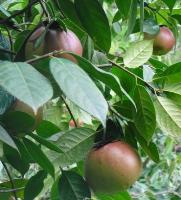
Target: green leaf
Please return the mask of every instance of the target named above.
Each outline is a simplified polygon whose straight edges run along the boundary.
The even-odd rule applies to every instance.
[[[55,0],[57,1],[60,8],[64,15],[69,18],[69,19],[77,25],[79,25],[81,28],[81,23],[78,17],[75,9],[74,4],[71,0]]]
[[[169,8],[172,13],[172,10],[176,2],[176,0],[162,0]]]
[[[59,191],[59,196],[60,194],[59,200],[78,200],[87,199],[91,198],[91,193],[89,188],[87,184],[83,178],[81,176],[74,172],[68,171],[63,171],[59,183],[58,187]]]
[[[156,59],[150,58],[149,61],[150,64],[155,68],[157,72],[162,72],[167,68],[169,67],[164,63]]]
[[[59,178],[57,178],[53,185],[51,189],[51,200],[59,200],[59,191],[58,190]]]
[[[62,168],[72,164],[80,161],[84,159],[90,149],[93,146],[94,142],[95,131],[85,128],[76,128],[64,133],[63,135],[59,137],[60,138],[56,141],[56,145],[65,153],[61,154],[58,154],[57,159],[53,154],[53,159],[56,159],[56,161]]]
[[[154,162],[158,163],[160,159],[159,158],[159,154],[157,146],[152,142],[151,142],[148,144],[146,140],[138,133],[137,132],[136,137],[139,143],[143,149],[143,150]]]
[[[157,97],[157,101],[156,99],[155,104],[157,118],[157,122],[161,130],[165,133],[177,139],[180,139],[181,135],[181,99],[179,95],[177,102],[169,98],[165,97]]]
[[[98,195],[96,196],[100,199],[98,200],[132,200],[132,199],[128,192],[124,191],[126,192],[117,193],[119,194],[108,195],[104,194]]]
[[[144,41],[139,41],[132,44],[131,45],[127,50],[123,58],[124,59],[124,63],[126,67],[134,68],[139,66],[142,65],[147,62],[152,55],[153,49],[153,41],[151,40],[142,40]]]
[[[53,90],[48,80],[30,65],[25,63],[18,62],[18,63],[7,62],[3,62],[1,63],[0,64],[0,85],[5,89],[11,94],[20,100],[28,105],[33,108],[34,111],[38,111],[36,110],[45,103],[51,98],[53,94]]]
[[[164,86],[163,90],[169,92],[176,94],[181,95],[181,82],[177,83],[173,84],[175,83],[168,84],[166,83]]]
[[[61,149],[51,142],[35,134],[29,133],[30,136],[38,142],[51,150],[52,150],[59,153],[63,153],[63,151]]]
[[[24,200],[34,200],[36,196],[40,193],[44,186],[44,180],[47,176],[47,172],[46,172],[43,170],[40,171],[36,173],[38,174],[36,174],[30,178],[26,185],[24,193]]]
[[[119,79],[114,75],[111,73],[100,69],[84,58],[79,56],[75,54],[71,54],[78,60],[80,68],[81,67],[85,71],[93,78],[100,80],[102,82],[107,86],[113,90],[118,96],[122,98],[124,95],[135,107],[136,108],[135,104],[133,100],[130,96],[125,90],[120,83]]]
[[[59,132],[60,132],[60,128],[56,126],[56,125],[49,121],[43,120],[39,125],[36,130],[37,134],[42,137],[45,138],[51,137],[53,135]],[[54,117],[56,116],[54,115],[53,115]]]
[[[70,100],[81,108],[101,121],[104,126],[105,126],[107,113],[108,111],[108,107],[107,103],[102,94],[98,89],[94,83],[84,71],[75,64],[65,59],[53,58],[50,62],[50,66],[51,72],[53,75],[59,86],[64,93],[67,97]]]
[[[111,33],[108,20],[104,11],[98,0],[76,0],[74,1],[77,14],[82,24],[94,41],[100,48],[107,52],[109,51],[111,44]]]
[[[0,126],[0,140],[5,143],[17,150],[18,150],[16,145],[13,140],[2,126]]]
[[[17,150],[13,149],[13,148],[6,144],[3,144],[3,151],[6,158],[8,162],[9,163],[18,171],[20,172],[23,177],[24,175],[28,170],[29,168],[29,166],[26,161],[26,160],[23,159]]]
[[[115,0],[117,6],[121,15],[125,17],[123,18],[127,18],[128,16],[131,4],[131,0],[123,1],[125,0]]]
[[[34,161],[35,161],[46,171],[53,177],[54,177],[54,169],[53,165],[47,157],[43,152],[39,146],[38,146],[34,143],[26,138],[23,138],[24,143],[28,151],[32,157]]]
[[[7,92],[1,87],[0,88],[0,115],[4,114],[6,111],[11,105],[15,99],[14,97]]]
[[[137,0],[131,0],[131,4],[129,12],[128,24],[128,28],[126,33],[126,37],[128,37],[133,31],[136,23],[137,13],[137,2],[138,4]]]
[[[148,142],[149,142],[153,135],[156,127],[156,116],[154,106],[152,100],[150,96],[146,90],[143,86],[138,85],[136,89],[134,99],[136,103],[137,108],[137,112],[135,116],[135,124],[141,136]]]

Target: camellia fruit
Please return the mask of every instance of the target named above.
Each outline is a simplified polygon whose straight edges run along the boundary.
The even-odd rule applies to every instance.
[[[89,153],[86,159],[85,164],[85,177],[87,182],[94,192],[98,194],[114,194],[125,190],[129,188],[139,177],[142,169],[142,165],[141,160],[138,154],[135,149],[128,144],[122,141],[114,141],[98,148],[93,148]]]
[[[35,30],[34,32],[27,41],[25,51],[26,60],[32,58],[34,54],[35,55],[41,56],[41,55],[55,51],[59,51],[60,50],[65,51],[69,51],[76,54],[80,56],[82,56],[83,50],[81,43],[78,37],[73,32],[69,30],[65,31],[59,28],[55,25],[56,26],[50,26],[46,33],[44,38],[41,44],[36,48],[36,42],[42,35],[46,28],[45,26],[42,26]],[[64,53],[57,56],[58,57],[62,57],[70,60],[76,63],[76,59],[71,55],[67,53]]]
[[[160,30],[159,33],[155,36],[150,36],[149,34],[145,33],[145,39],[154,39],[153,48],[153,54],[156,55],[162,55],[166,54],[170,51],[172,50],[176,43],[175,37],[174,36],[171,30],[168,28],[164,26],[162,26],[161,28],[160,26]]]
[[[83,122],[81,119],[79,119],[75,122],[77,122],[77,126],[80,127],[82,127],[84,123]],[[69,122],[69,126],[72,128],[75,128],[76,127],[74,122],[72,118]]]

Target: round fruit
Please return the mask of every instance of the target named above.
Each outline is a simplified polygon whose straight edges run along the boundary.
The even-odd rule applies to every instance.
[[[161,29],[160,30],[158,34],[153,38],[153,36],[149,36],[148,34],[145,34],[145,38],[148,39],[154,39],[153,50],[153,54],[156,55],[163,55],[169,52],[169,51],[173,49],[173,48],[176,43],[176,41],[174,36],[171,30],[168,28],[164,26],[163,26],[159,28]]]
[[[51,26],[47,31],[43,41],[42,42],[39,47],[35,48],[35,44],[38,38],[42,35],[45,30],[45,26],[41,26],[31,35],[26,44],[25,55],[26,55],[26,59],[29,59],[33,57],[33,55],[38,55],[40,56],[44,54],[52,52],[56,50],[69,51],[74,53],[80,56],[82,56],[83,50],[81,43],[79,39],[73,32],[69,30],[65,31],[60,29],[60,28],[55,27],[51,28]],[[60,54],[60,55],[56,57],[62,57],[70,60],[76,63],[76,59],[71,55],[67,53]]]
[[[137,180],[140,175],[142,167],[141,160],[137,152],[131,146],[126,143],[122,141],[114,141],[111,143],[109,143],[99,148],[93,148],[89,153],[86,159],[85,164],[85,177],[87,182],[94,192],[100,194],[112,194],[120,192],[127,189]]]
[[[79,119],[75,122],[77,122],[77,126],[80,127],[84,126],[83,125],[83,121],[80,119]],[[71,119],[69,122],[69,126],[73,128],[75,128],[75,124],[73,120]]]
[[[40,123],[43,119],[43,109],[41,106],[38,110],[36,114],[33,111],[33,109],[24,103],[18,100],[16,100],[16,101],[13,105],[11,111],[18,111],[27,113],[29,115],[35,119],[35,123],[33,127],[32,126],[33,131]]]

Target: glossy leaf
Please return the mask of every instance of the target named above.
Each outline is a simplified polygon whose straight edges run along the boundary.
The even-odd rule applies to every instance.
[[[59,200],[76,200],[87,199],[91,198],[91,193],[89,188],[87,184],[83,178],[81,176],[74,172],[68,171],[63,171],[59,183],[58,187],[59,191]]]
[[[99,195],[96,196],[100,199],[98,200],[132,200],[132,199],[129,193],[125,191],[126,192],[117,193],[119,194],[107,195],[105,194]]]
[[[84,71],[79,67],[75,64],[65,59],[63,59],[53,58],[50,62],[51,73],[52,73],[59,86],[66,96],[66,97],[85,111],[92,115],[101,121],[104,126],[105,126],[106,118],[108,110],[108,106],[106,101],[103,96],[94,83]]]
[[[69,131],[60,136],[58,140],[57,139],[56,144],[64,153],[62,154],[58,154],[56,158],[55,159],[55,155],[53,155],[53,160],[56,160],[61,167],[65,167],[72,164],[80,161],[83,160],[90,149],[93,145],[94,141],[95,131],[85,128],[77,128]]]
[[[162,0],[169,8],[171,12],[176,2],[176,0]]]
[[[153,49],[153,41],[151,40],[144,40],[142,41],[136,42],[131,45],[127,50],[123,58],[124,59],[124,63],[126,66],[127,67],[133,68],[138,67],[141,65],[142,65],[147,62],[152,55]]]
[[[15,149],[17,149],[17,147],[13,140],[10,136],[2,126],[0,126],[0,140],[5,143],[14,148]]]
[[[111,44],[111,34],[108,20],[105,13],[98,0],[76,0],[74,1],[77,14],[82,24],[94,41],[100,48],[107,52],[109,51]],[[97,28],[92,28],[95,27]]]
[[[157,97],[157,101],[155,101],[155,105],[157,118],[157,122],[162,131],[166,133],[175,138],[179,139],[181,136],[181,112],[180,105],[181,107],[180,101],[181,103],[181,98],[178,99],[178,102],[175,101],[166,97]]]
[[[54,177],[54,169],[53,165],[47,157],[43,152],[41,149],[41,148],[31,141],[25,138],[23,140],[25,145],[27,149],[34,161],[35,161],[46,171],[52,176]]]
[[[8,61],[0,63],[0,85],[4,88],[11,94],[17,98],[31,107],[32,107],[34,111],[37,111],[37,109],[49,100],[52,96],[53,95],[53,91],[49,81],[30,65],[25,63],[17,62],[19,63],[15,63],[7,62]]]
[[[47,176],[47,172],[43,170],[40,171],[36,173],[38,174],[36,174],[29,179],[26,185],[24,193],[24,200],[34,200],[41,191],[43,189],[44,185],[44,180]]]
[[[131,0],[123,1],[125,0],[117,0],[115,1],[121,15],[125,17],[123,18],[127,18],[128,16],[131,4]]]
[[[148,142],[149,142],[153,135],[156,127],[156,118],[155,109],[152,100],[150,96],[146,90],[143,86],[138,85],[136,90],[135,92],[134,99],[136,103],[137,108],[137,112],[134,119],[136,127],[138,130],[141,136]]]

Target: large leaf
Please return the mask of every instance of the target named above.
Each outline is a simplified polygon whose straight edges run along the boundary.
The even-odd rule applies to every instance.
[[[167,134],[174,137],[175,138],[180,139],[181,135],[181,100],[180,96],[179,96],[177,101],[167,97],[157,97],[157,101],[156,99],[155,104],[157,118],[157,122],[162,131]]]
[[[69,171],[63,171],[62,175],[60,179],[58,187],[59,191],[59,200],[80,200],[87,199],[91,198],[91,193],[89,188],[87,184],[83,178],[78,174],[74,172]]]
[[[41,149],[41,148],[31,141],[25,138],[23,140],[25,145],[27,149],[34,161],[35,161],[46,171],[51,175],[54,177],[54,169],[53,165],[47,157],[43,152]]]
[[[131,3],[129,11],[128,26],[127,32],[126,33],[126,37],[128,37],[133,31],[136,23],[137,11],[137,2],[138,4],[137,0],[131,0]]]
[[[176,0],[162,0],[169,8],[171,12],[176,2]]]
[[[141,136],[148,142],[149,142],[153,135],[156,127],[156,116],[154,106],[152,100],[150,96],[144,87],[138,85],[136,90],[134,98],[136,103],[137,108],[137,112],[135,116],[135,124]]]
[[[30,178],[26,185],[24,195],[24,200],[34,200],[36,196],[40,193],[44,186],[43,180],[44,182],[44,180],[47,176],[47,172],[43,170],[40,171],[36,174]]]
[[[0,115],[4,114],[4,113],[11,105],[15,99],[14,97],[7,92],[1,87],[0,88]]]
[[[136,42],[132,44],[131,45],[127,50],[125,54],[123,60],[124,58],[124,63],[126,66],[127,67],[133,68],[138,67],[141,65],[142,65],[147,62],[152,55],[153,49],[153,41],[151,40],[144,40],[142,41]]]
[[[75,64],[65,59],[53,58],[50,62],[51,73],[52,73],[59,86],[64,93],[67,97],[67,98],[73,102],[81,108],[95,117],[101,121],[104,126],[105,126],[107,113],[108,111],[108,106],[103,96],[94,83],[86,73],[79,67]]]
[[[103,9],[98,1],[99,0],[75,0],[75,6],[77,11],[77,15],[78,15],[82,24],[94,41],[100,48],[107,52],[109,51],[111,44],[111,33],[108,20]]]
[[[8,162],[9,163],[17,170],[21,173],[22,176],[27,172],[29,168],[29,164],[22,158],[18,151],[14,149],[8,145],[7,144],[3,144],[3,151],[6,158]]]
[[[53,93],[53,91],[49,81],[30,65],[25,63],[18,62],[18,63],[7,62],[3,62],[1,63],[0,64],[0,85],[4,88],[11,94],[20,100],[28,105],[33,108],[34,111],[38,111],[36,110],[45,103],[52,97]]]
[[[131,101],[131,102],[135,107],[136,108],[135,104],[133,100],[130,96],[125,90],[120,83],[119,79],[114,75],[109,72],[103,70],[97,67],[87,60],[86,59],[79,56],[75,54],[71,54],[78,60],[79,64],[80,67],[84,69],[90,76],[101,81],[102,82],[111,89],[120,97],[122,98],[124,96]]]
[[[115,0],[116,3],[119,10],[119,11],[124,18],[127,18],[128,16],[131,4],[131,0],[126,0],[128,1],[122,0]]]
[[[59,138],[56,142],[57,146],[65,153],[61,154],[58,154],[57,159],[56,157],[56,162],[58,162],[61,167],[65,167],[72,164],[80,161],[84,159],[87,153],[93,145],[94,141],[95,131],[85,128],[77,128],[79,129],[74,129],[69,131],[65,133],[61,136]],[[53,159],[55,158],[53,155]]]
[[[14,148],[15,149],[17,149],[17,147],[13,140],[2,126],[0,126],[0,140],[5,143]]]

